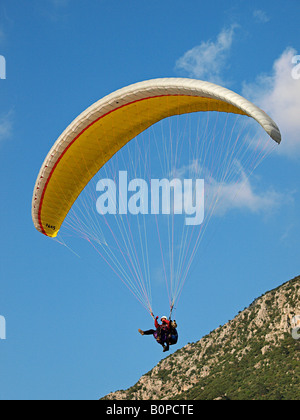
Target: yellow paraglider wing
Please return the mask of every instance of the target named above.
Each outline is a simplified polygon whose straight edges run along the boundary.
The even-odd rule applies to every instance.
[[[56,237],[66,216],[74,203],[84,188],[106,162],[125,145],[139,134],[157,122],[170,116],[202,111],[216,111],[246,115],[255,119],[276,142],[280,144],[281,136],[278,127],[264,112],[244,98],[225,88],[206,82],[189,79],[157,79],[136,84],[120,90],[104,98],[89,108],[72,123],[59,138],[49,153],[40,171],[34,191],[32,207],[32,217],[37,230],[49,237]]]

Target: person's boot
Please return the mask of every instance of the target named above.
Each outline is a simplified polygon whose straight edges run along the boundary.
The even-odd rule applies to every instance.
[[[144,335],[144,330],[143,332],[140,328],[138,331],[143,337]]]
[[[164,346],[163,351],[164,352],[168,352],[169,350],[169,345],[165,345],[167,346]]]

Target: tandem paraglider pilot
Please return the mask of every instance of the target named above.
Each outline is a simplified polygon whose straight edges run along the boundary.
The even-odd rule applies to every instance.
[[[170,345],[174,345],[177,343],[178,339],[177,325],[176,321],[168,320],[166,316],[162,316],[160,325],[158,322],[159,317],[154,318],[154,314],[150,314],[153,316],[155,323],[156,330],[152,329],[145,331],[138,329],[139,333],[143,336],[146,335],[153,335],[158,344],[160,344],[163,348],[163,352],[169,351]]]

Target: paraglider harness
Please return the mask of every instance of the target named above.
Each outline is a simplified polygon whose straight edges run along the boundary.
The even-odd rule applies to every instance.
[[[163,329],[159,332],[158,336],[155,337],[159,343],[167,342],[169,345],[173,345],[177,344],[178,340],[178,336],[177,325],[176,320],[172,321],[172,314],[174,307],[175,306],[172,306],[169,318],[170,324],[170,329],[168,332],[164,329]],[[153,313],[154,312],[150,312],[151,316],[155,319]]]

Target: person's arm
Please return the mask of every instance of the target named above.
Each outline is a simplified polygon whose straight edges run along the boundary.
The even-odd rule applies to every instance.
[[[157,316],[155,319],[155,326],[157,330],[160,326],[158,322],[159,317]]]

